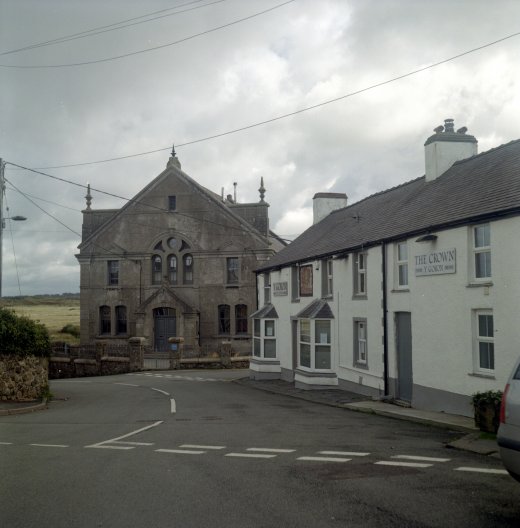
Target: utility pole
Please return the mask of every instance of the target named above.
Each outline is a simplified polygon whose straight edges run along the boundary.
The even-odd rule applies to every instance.
[[[2,277],[3,241],[3,230],[4,226],[3,209],[3,198],[5,189],[5,185],[4,170],[5,165],[1,157],[0,159],[0,300],[2,297]]]

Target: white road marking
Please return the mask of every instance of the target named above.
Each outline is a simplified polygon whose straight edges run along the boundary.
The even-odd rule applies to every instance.
[[[321,452],[317,452],[321,455],[328,455],[349,456],[361,456],[359,457],[371,455],[369,454],[371,453],[361,452],[353,452],[333,451],[319,451]]]
[[[155,444],[153,443],[138,442],[126,441],[116,441],[113,443],[120,444],[130,445],[137,446],[151,446]]]
[[[465,467],[459,467],[454,469],[456,470],[454,471],[475,472],[493,474],[507,475],[508,473],[506,470],[498,469],[483,468]]]
[[[123,450],[127,450],[134,449],[134,447],[128,446],[107,445],[106,445],[93,445],[89,446],[84,446],[89,448],[106,449]]]
[[[162,421],[157,421],[157,422],[121,436],[91,445],[85,446],[87,448],[100,448],[109,447],[105,445],[110,443],[119,441],[139,433],[157,426],[163,423]],[[112,448],[117,449],[133,449],[133,447],[111,446]]]
[[[204,452],[206,451],[198,450],[192,450],[162,449],[157,449],[156,452],[170,453],[177,454],[185,454],[198,455],[206,453]]]
[[[251,458],[261,458],[266,459],[270,458],[274,458],[278,455],[273,454],[269,454],[249,453],[229,453],[224,456],[229,457]]]
[[[446,458],[441,458],[427,457],[421,456],[401,455],[395,455],[397,456],[393,456],[390,458],[401,459],[418,461],[431,462],[447,462],[451,460],[452,459]]]
[[[171,414],[176,413],[176,404],[175,399],[171,398],[170,400],[171,406]]]
[[[225,446],[216,446],[198,445],[188,444],[184,444],[178,447],[183,448],[194,449],[215,450],[219,450],[224,449],[227,447]]]
[[[66,448],[70,447],[69,445],[53,444],[39,444],[36,443],[32,444],[28,444],[32,446],[43,447],[51,447],[62,448]]]
[[[386,461],[378,461],[380,462],[375,462],[376,465],[382,465],[393,466],[406,467],[425,468],[433,466],[431,465],[433,464],[421,463],[408,462]]]
[[[311,461],[332,462],[347,462],[351,460],[352,459],[347,458],[331,457],[326,457],[308,456],[304,456],[302,457],[298,457],[297,460],[306,461]]]
[[[296,451],[293,449],[284,449],[264,448],[248,448],[245,450],[250,451],[256,452],[277,453],[291,453]]]
[[[157,392],[161,393],[167,396],[169,396],[171,395],[167,392],[160,389],[154,388],[152,386],[151,390],[153,390]]]
[[[12,443],[8,442],[0,442],[0,445],[13,445]]]
[[[114,382],[114,384],[123,386],[138,387],[140,386],[136,384],[131,384],[118,382]]]

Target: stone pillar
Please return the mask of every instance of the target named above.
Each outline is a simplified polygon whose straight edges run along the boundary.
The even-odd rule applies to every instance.
[[[182,349],[184,345],[184,337],[171,337],[167,339],[170,344],[170,369],[180,369],[181,363],[182,353]]]
[[[129,358],[129,368],[130,372],[133,372],[142,370],[144,365],[144,347],[145,339],[142,337],[133,337],[128,340]]]
[[[231,358],[232,344],[230,340],[224,340],[226,341],[222,341],[222,344],[220,349],[220,353],[222,364],[223,367],[227,368],[231,367]]]

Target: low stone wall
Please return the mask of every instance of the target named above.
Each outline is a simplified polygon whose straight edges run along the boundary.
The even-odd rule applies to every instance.
[[[49,363],[49,378],[53,379],[83,377],[105,375],[113,375],[132,372],[137,369],[131,369],[130,359],[123,357],[102,357],[98,360],[94,359],[90,359],[55,357],[51,357]]]
[[[48,385],[48,360],[44,358],[29,356],[22,358],[10,356],[0,356],[0,399],[3,401],[32,401],[40,398]]]

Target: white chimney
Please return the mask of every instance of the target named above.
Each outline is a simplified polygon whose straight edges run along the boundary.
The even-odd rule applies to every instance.
[[[344,193],[316,193],[313,198],[313,224],[317,223],[334,211],[347,206],[347,195]]]
[[[467,128],[463,127],[454,132],[454,119],[445,119],[445,124],[434,129],[435,134],[429,137],[425,143],[425,175],[426,181],[433,181],[447,170],[457,161],[469,158],[477,154],[478,150],[476,137],[466,134]]]

